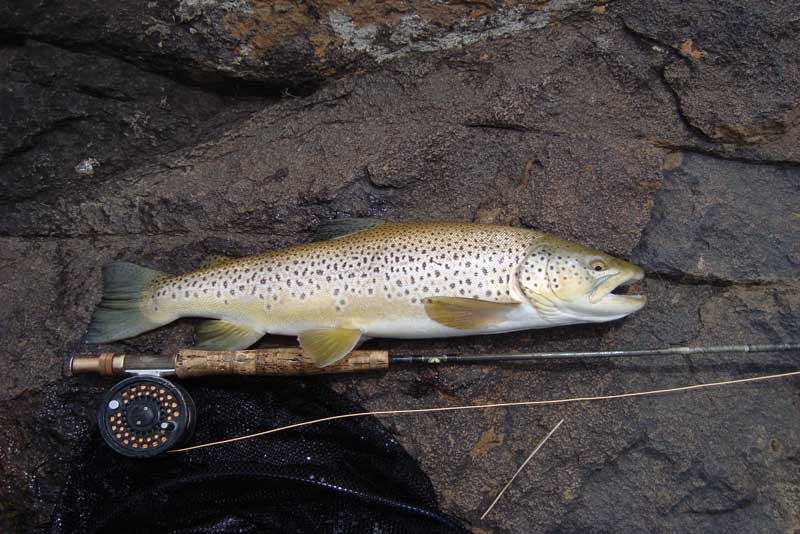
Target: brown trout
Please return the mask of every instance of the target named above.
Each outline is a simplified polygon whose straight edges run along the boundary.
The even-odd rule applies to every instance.
[[[199,349],[232,350],[249,347],[266,333],[298,336],[300,345],[321,367],[336,362],[368,338],[426,338],[498,333],[571,324],[615,320],[641,309],[647,302],[645,296],[612,293],[617,287],[644,278],[642,268],[590,248],[528,229],[454,222],[389,222],[345,219],[331,224],[327,239],[238,259],[218,259],[201,270],[173,276],[125,262],[109,263],[104,269],[104,295],[93,316],[85,341],[92,343],[108,342],[131,337],[184,317],[207,317],[198,329]]]

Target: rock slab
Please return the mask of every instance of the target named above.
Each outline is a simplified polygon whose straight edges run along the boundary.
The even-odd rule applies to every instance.
[[[344,216],[477,221],[535,227],[634,259],[646,268],[647,308],[621,322],[462,339],[372,343],[398,354],[580,350],[799,340],[797,101],[797,3],[629,1],[455,2],[209,2],[201,0],[37,3],[12,0],[0,6],[0,312],[0,358],[4,363],[0,409],[0,530],[43,531],[72,457],[92,432],[96,403],[109,382],[87,377],[64,379],[59,373],[65,354],[93,349],[80,342],[100,294],[100,267],[120,258],[174,273],[194,268],[209,254],[243,255],[306,241],[320,222]],[[793,532],[800,528],[799,383],[785,380],[676,395],[530,409],[497,410],[398,418],[385,421],[431,476],[443,507],[478,532]],[[767,354],[491,366],[399,368],[379,375],[316,377],[371,409],[571,397],[652,389],[795,370],[796,354]],[[193,321],[181,322],[103,349],[166,353],[192,344]],[[479,516],[539,439],[562,417],[566,421],[483,522]],[[292,344],[292,339],[266,338],[261,345]]]

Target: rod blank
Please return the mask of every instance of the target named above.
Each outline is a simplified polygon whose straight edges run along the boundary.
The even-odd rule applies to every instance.
[[[402,356],[390,356],[390,363],[395,364],[483,363],[567,359],[589,359],[643,357],[663,355],[682,355],[728,353],[747,353],[800,351],[800,343],[776,344],[727,345],[703,347],[691,347],[687,346],[652,349],[576,352],[551,352],[506,354],[468,355]]]

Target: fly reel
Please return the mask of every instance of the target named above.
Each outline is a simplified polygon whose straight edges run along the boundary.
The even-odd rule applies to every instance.
[[[152,376],[133,376],[118,383],[109,390],[103,400],[98,415],[98,423],[102,437],[113,450],[128,457],[141,458],[158,456],[189,439],[194,429],[195,419],[195,405],[188,393],[177,385],[163,378]]]
[[[187,441],[192,435],[195,424],[195,405],[186,391],[163,377],[174,376],[180,379],[216,375],[258,375],[287,376],[385,369],[390,362],[386,351],[356,351],[347,358],[323,369],[317,367],[314,361],[299,349],[289,348],[276,348],[245,351],[204,351],[185,349],[170,355],[157,355],[113,353],[102,353],[98,355],[70,355],[66,358],[63,370],[65,376],[96,374],[103,376],[131,376],[118,383],[105,395],[98,414],[98,423],[102,437],[113,450],[128,457],[145,458],[158,456]]]

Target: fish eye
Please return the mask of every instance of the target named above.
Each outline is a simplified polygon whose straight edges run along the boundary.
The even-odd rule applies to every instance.
[[[593,270],[598,272],[603,271],[607,269],[607,265],[603,260],[597,259],[598,260],[593,260],[590,264],[590,266]]]

